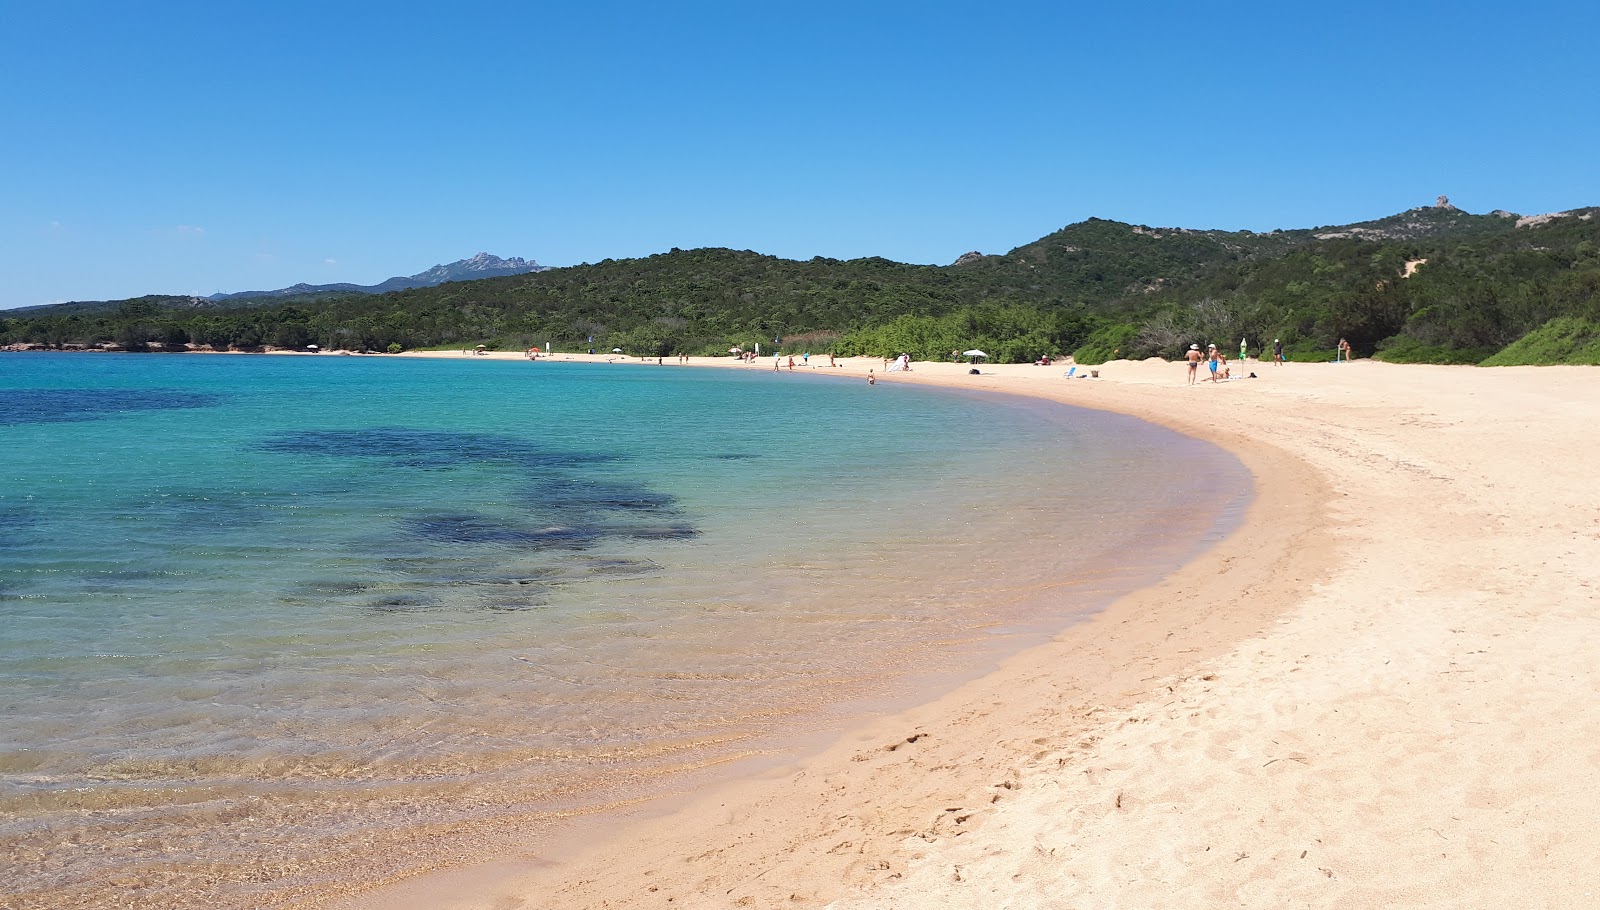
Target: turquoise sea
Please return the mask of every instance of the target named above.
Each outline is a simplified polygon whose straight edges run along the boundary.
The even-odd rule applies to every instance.
[[[382,357],[0,354],[0,856],[7,857],[0,907],[281,907],[314,900],[342,881],[392,877],[482,854],[580,815],[690,785],[744,757],[774,754],[867,712],[924,698],[1175,568],[1236,524],[1250,493],[1247,472],[1219,448],[1129,419],[1025,399],[838,379],[827,372]]]

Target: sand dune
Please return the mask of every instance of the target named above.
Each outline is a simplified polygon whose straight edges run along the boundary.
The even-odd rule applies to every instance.
[[[934,703],[873,722],[791,766],[694,797],[658,817],[637,819],[582,848],[553,853],[545,844],[524,864],[415,882],[371,905],[444,908],[815,907],[837,908],[1600,907],[1600,839],[1590,823],[1600,809],[1600,605],[1600,372],[1590,368],[1403,367],[1380,364],[1244,364],[1260,378],[1187,388],[1181,364],[1119,362],[1102,366],[1099,380],[1064,380],[1061,367],[924,365],[881,382],[933,382],[1033,395],[1133,414],[1216,442],[1237,453],[1257,476],[1258,497],[1242,529],[1176,575]],[[882,363],[855,360],[829,373],[859,375]]]

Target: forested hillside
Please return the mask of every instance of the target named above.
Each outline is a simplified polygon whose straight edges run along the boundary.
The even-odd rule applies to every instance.
[[[557,350],[620,349],[634,354],[721,353],[734,346],[884,355],[904,351],[925,359],[976,346],[1005,362],[1072,353],[1086,363],[1115,357],[1176,356],[1191,343],[1217,342],[1232,351],[1243,336],[1256,351],[1280,337],[1299,358],[1327,357],[1341,337],[1359,354],[1396,360],[1463,363],[1600,362],[1600,208],[1525,219],[1505,212],[1474,216],[1443,203],[1360,224],[1264,233],[1152,228],[1091,218],[1001,255],[966,256],[951,266],[915,266],[880,259],[791,261],[746,251],[700,249],[375,295],[323,295],[249,307],[154,296],[101,305],[67,304],[0,316],[0,344],[147,350],[302,348],[384,350],[481,345],[507,350],[552,344]]]

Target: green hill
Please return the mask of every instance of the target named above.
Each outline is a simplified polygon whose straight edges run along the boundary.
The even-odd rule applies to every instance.
[[[0,343],[56,346],[117,344],[129,349],[304,347],[382,350],[476,345],[516,350],[549,342],[558,350],[619,347],[636,354],[715,353],[759,342],[784,349],[938,357],[976,345],[1004,361],[1075,352],[1085,363],[1116,356],[1176,356],[1192,342],[1218,341],[1231,351],[1243,335],[1256,351],[1280,337],[1300,356],[1320,356],[1346,337],[1359,354],[1406,361],[1503,363],[1524,355],[1551,358],[1560,345],[1513,343],[1559,318],[1600,321],[1600,208],[1527,219],[1501,212],[1476,216],[1442,204],[1356,224],[1263,233],[1157,228],[1090,218],[1000,255],[970,255],[949,266],[917,266],[880,259],[790,261],[749,251],[699,249],[374,295],[339,295],[197,308],[186,298],[144,298],[92,306],[68,304],[0,317]],[[1586,358],[1587,343],[1574,342],[1570,357]]]

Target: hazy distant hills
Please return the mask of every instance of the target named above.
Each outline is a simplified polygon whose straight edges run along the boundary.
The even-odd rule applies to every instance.
[[[290,287],[266,291],[249,291],[212,295],[204,299],[212,301],[226,301],[253,298],[274,298],[353,293],[372,294],[434,286],[445,283],[538,272],[550,268],[520,257],[502,258],[483,251],[470,258],[439,265],[407,277],[392,277],[378,284],[367,286],[345,283],[314,285],[298,283]]]
[[[280,289],[216,294],[205,297],[174,295],[148,295],[138,298],[160,306],[190,308],[201,308],[226,303],[238,306],[264,305],[285,298],[314,298],[357,294],[368,295],[436,286],[447,283],[542,272],[551,268],[520,257],[503,258],[481,251],[471,258],[438,265],[411,276],[393,277],[374,285],[339,283],[314,285],[303,283]],[[86,314],[116,308],[123,300],[106,301],[82,301],[21,307],[4,311],[14,316]]]

